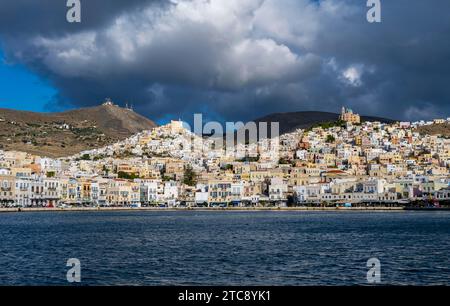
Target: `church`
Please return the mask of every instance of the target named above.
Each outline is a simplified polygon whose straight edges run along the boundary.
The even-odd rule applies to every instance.
[[[341,112],[341,114],[339,118],[342,122],[343,121],[351,123],[355,123],[359,124],[361,121],[360,115],[353,112],[350,108],[345,108],[343,105]]]

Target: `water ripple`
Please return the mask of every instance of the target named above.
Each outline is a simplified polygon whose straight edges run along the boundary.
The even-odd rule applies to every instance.
[[[159,212],[22,213],[0,215],[0,285],[66,285],[67,258],[79,258],[82,265],[82,285],[343,285],[366,284],[366,262],[370,257],[380,258],[383,284],[412,285],[450,285],[449,253],[450,249],[450,212],[363,213],[313,212]]]

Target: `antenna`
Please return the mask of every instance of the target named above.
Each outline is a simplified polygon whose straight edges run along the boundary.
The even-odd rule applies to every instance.
[[[113,105],[111,98],[106,98],[104,103],[102,104],[105,105]]]

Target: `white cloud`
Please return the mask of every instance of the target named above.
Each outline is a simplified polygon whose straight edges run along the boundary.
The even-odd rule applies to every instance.
[[[316,70],[320,61],[316,55],[310,53],[300,54],[296,53],[287,46],[271,38],[271,33],[259,38],[255,37],[254,29],[262,24],[255,21],[255,16],[262,8],[267,13],[263,0],[251,0],[247,1],[233,0],[226,1],[216,0],[198,0],[188,1],[178,0],[168,9],[164,10],[151,6],[144,10],[120,15],[105,28],[92,32],[86,32],[58,38],[45,37],[34,40],[34,46],[45,51],[43,60],[53,72],[66,77],[80,76],[93,77],[111,73],[118,68],[126,69],[134,69],[134,65],[144,62],[150,66],[159,67],[167,60],[167,51],[176,53],[178,57],[166,65],[166,69],[179,70],[179,78],[185,77],[187,83],[192,76],[192,66],[186,65],[186,62],[208,63],[208,67],[202,68],[209,71],[204,73],[204,84],[226,88],[237,88],[248,85],[262,85],[269,82],[284,81],[300,76],[305,77]],[[148,69],[148,79],[155,79],[154,70]],[[210,59],[204,57],[204,52],[210,52]],[[189,37],[194,39],[189,46]]]
[[[33,45],[42,51],[34,56],[41,56],[44,64],[55,73],[65,76],[75,77],[83,75],[88,72],[92,74],[91,64],[94,60],[98,61],[100,60],[98,47],[96,40],[97,34],[91,31],[79,33],[57,39],[53,39],[42,37],[38,37],[33,40]]]
[[[361,76],[362,78],[362,66],[350,66],[342,72],[341,77],[342,80],[347,84],[353,86],[358,87],[362,85]]]

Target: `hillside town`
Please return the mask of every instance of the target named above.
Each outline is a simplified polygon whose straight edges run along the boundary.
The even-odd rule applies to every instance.
[[[340,117],[334,122],[322,123],[308,129],[301,129],[270,139],[260,139],[256,142],[236,144],[231,154],[213,138],[194,134],[179,121],[138,133],[124,140],[105,147],[82,152],[70,157],[54,159],[16,151],[0,151],[0,207],[139,207],[144,206],[171,207],[256,207],[366,205],[408,205],[419,202],[428,205],[441,205],[450,201],[450,139],[437,135],[422,135],[414,130],[420,126],[450,122],[450,118],[431,121],[385,123],[377,122],[361,122],[360,116],[349,109],[343,108]]]

